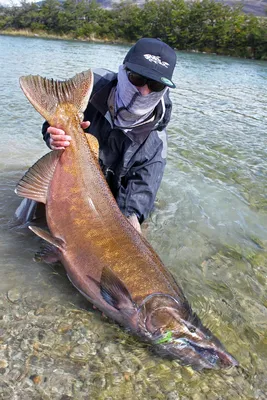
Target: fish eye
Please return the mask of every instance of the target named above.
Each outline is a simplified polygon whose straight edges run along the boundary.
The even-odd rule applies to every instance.
[[[195,327],[191,327],[189,328],[188,328],[191,333],[195,333],[196,332],[196,328]]]

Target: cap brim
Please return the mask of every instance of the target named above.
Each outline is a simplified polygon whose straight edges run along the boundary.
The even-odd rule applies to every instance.
[[[176,86],[171,80],[166,77],[162,76],[159,71],[154,70],[150,68],[146,68],[139,65],[133,63],[125,62],[125,64],[124,65],[132,71],[137,73],[145,77],[156,81],[162,83],[171,88],[176,88]]]

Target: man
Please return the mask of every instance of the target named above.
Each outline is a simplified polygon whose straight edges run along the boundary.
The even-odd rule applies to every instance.
[[[91,97],[84,115],[84,121],[81,125],[86,132],[90,132],[98,139],[100,152],[99,157],[100,165],[112,192],[122,213],[127,216],[136,229],[141,232],[140,225],[147,217],[153,207],[157,191],[161,182],[166,161],[166,134],[165,129],[170,119],[171,109],[171,102],[169,98],[168,87],[175,88],[172,77],[176,61],[176,55],[173,49],[158,39],[142,38],[129,50],[117,74],[107,70],[94,70],[94,85]],[[63,130],[51,127],[45,121],[42,131],[46,143],[53,150],[63,149],[70,145],[71,137],[66,135]]]

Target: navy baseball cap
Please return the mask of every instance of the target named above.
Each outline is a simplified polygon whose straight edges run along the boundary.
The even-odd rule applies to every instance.
[[[176,63],[176,53],[171,47],[159,39],[151,38],[141,38],[128,52],[123,63],[128,69],[145,77],[162,83],[171,88],[175,88],[176,87],[172,80],[173,73]]]

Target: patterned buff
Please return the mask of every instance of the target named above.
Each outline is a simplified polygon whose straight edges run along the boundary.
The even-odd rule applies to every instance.
[[[166,88],[160,92],[152,92],[147,95],[141,95],[137,88],[133,85],[132,85],[128,79],[125,68],[122,64],[119,68],[118,77],[118,82],[115,93],[115,110],[114,121],[115,125],[121,128],[129,128],[139,124],[145,121],[153,111],[164,95],[168,88]]]

